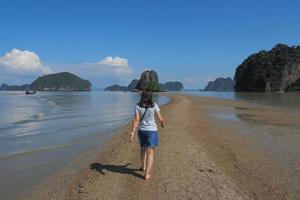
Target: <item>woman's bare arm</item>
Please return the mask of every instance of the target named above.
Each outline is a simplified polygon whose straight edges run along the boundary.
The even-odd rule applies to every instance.
[[[132,142],[136,131],[138,125],[140,120],[140,114],[137,112],[135,115],[135,116],[132,122],[130,137],[130,142]]]
[[[157,117],[160,124],[163,129],[165,127],[165,123],[163,118],[160,112],[161,111],[157,112],[156,113]]]

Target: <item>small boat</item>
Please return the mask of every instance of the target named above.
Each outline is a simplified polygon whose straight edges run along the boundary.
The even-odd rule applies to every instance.
[[[26,90],[25,93],[27,95],[32,95],[36,94],[36,91],[30,90]]]

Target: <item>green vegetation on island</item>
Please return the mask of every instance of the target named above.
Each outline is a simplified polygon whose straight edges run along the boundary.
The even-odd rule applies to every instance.
[[[234,89],[234,81],[229,77],[227,78],[218,78],[213,81],[209,81],[207,85],[204,90],[205,91],[233,91]]]
[[[109,86],[104,89],[104,91],[128,91],[128,87],[124,86],[121,86],[116,84],[115,85]]]
[[[130,84],[127,86],[121,86],[116,84],[109,86],[104,89],[104,91],[135,91],[136,89],[136,88],[138,81],[139,80],[136,79],[132,80]]]
[[[90,81],[82,79],[75,75],[71,73],[67,72],[60,72],[62,73],[58,73],[46,75],[43,76],[38,78],[30,84],[25,84],[20,86],[16,85],[12,85],[10,86],[6,84],[2,84],[0,87],[0,91],[24,91],[28,90],[49,91],[90,91],[91,89],[91,85]]]
[[[164,84],[159,84],[160,91],[183,91],[184,87],[182,83],[177,81],[169,81],[171,82],[167,82]]]
[[[20,86],[16,85],[8,85],[4,83],[4,85],[3,83],[0,87],[0,91],[21,91],[30,90],[31,86],[30,84],[25,84]]]
[[[137,84],[136,89],[140,91],[148,91],[159,92],[160,90],[159,86],[159,82],[157,73],[153,70],[145,70],[142,74],[140,79],[138,83]]]
[[[36,79],[31,85],[31,89],[33,90],[44,91],[90,91],[91,89],[91,85],[90,81],[82,79],[75,75],[71,73],[67,72],[60,72],[62,73],[57,73],[53,74],[45,75]]]
[[[283,44],[279,44],[269,51],[264,50],[257,53],[251,55],[246,59],[237,67],[234,79],[235,79],[235,90],[238,91],[294,91],[299,90],[300,74],[300,46],[294,46],[290,47]]]

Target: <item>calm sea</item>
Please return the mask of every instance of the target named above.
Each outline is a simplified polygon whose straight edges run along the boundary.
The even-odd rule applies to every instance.
[[[6,180],[1,182],[0,189],[1,199],[14,199],[24,191],[69,163],[73,159],[81,153],[93,147],[98,146],[106,139],[110,138],[116,131],[127,123],[132,119],[134,112],[134,107],[139,98],[139,93],[121,92],[112,92],[94,91],[92,92],[39,92],[35,95],[24,95],[24,92],[0,92],[0,180]],[[161,106],[170,100],[166,97],[161,97],[157,96],[156,99]]]

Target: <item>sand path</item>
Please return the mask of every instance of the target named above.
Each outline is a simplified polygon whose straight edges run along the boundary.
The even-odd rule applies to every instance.
[[[189,98],[181,96],[174,96],[172,102],[162,108],[162,113],[166,121],[167,125],[164,129],[160,129],[160,145],[156,152],[155,157],[151,180],[144,181],[143,176],[143,172],[139,171],[140,164],[138,155],[139,153],[139,148],[136,137],[134,144],[130,144],[128,134],[129,128],[128,126],[121,130],[119,134],[112,139],[106,146],[96,162],[90,163],[89,169],[85,169],[84,175],[78,177],[74,184],[70,186],[66,195],[65,199],[140,199],[245,199],[249,198],[239,188],[222,173],[208,157],[203,148],[199,143],[197,135],[209,131],[204,121],[199,116],[198,106]]]

